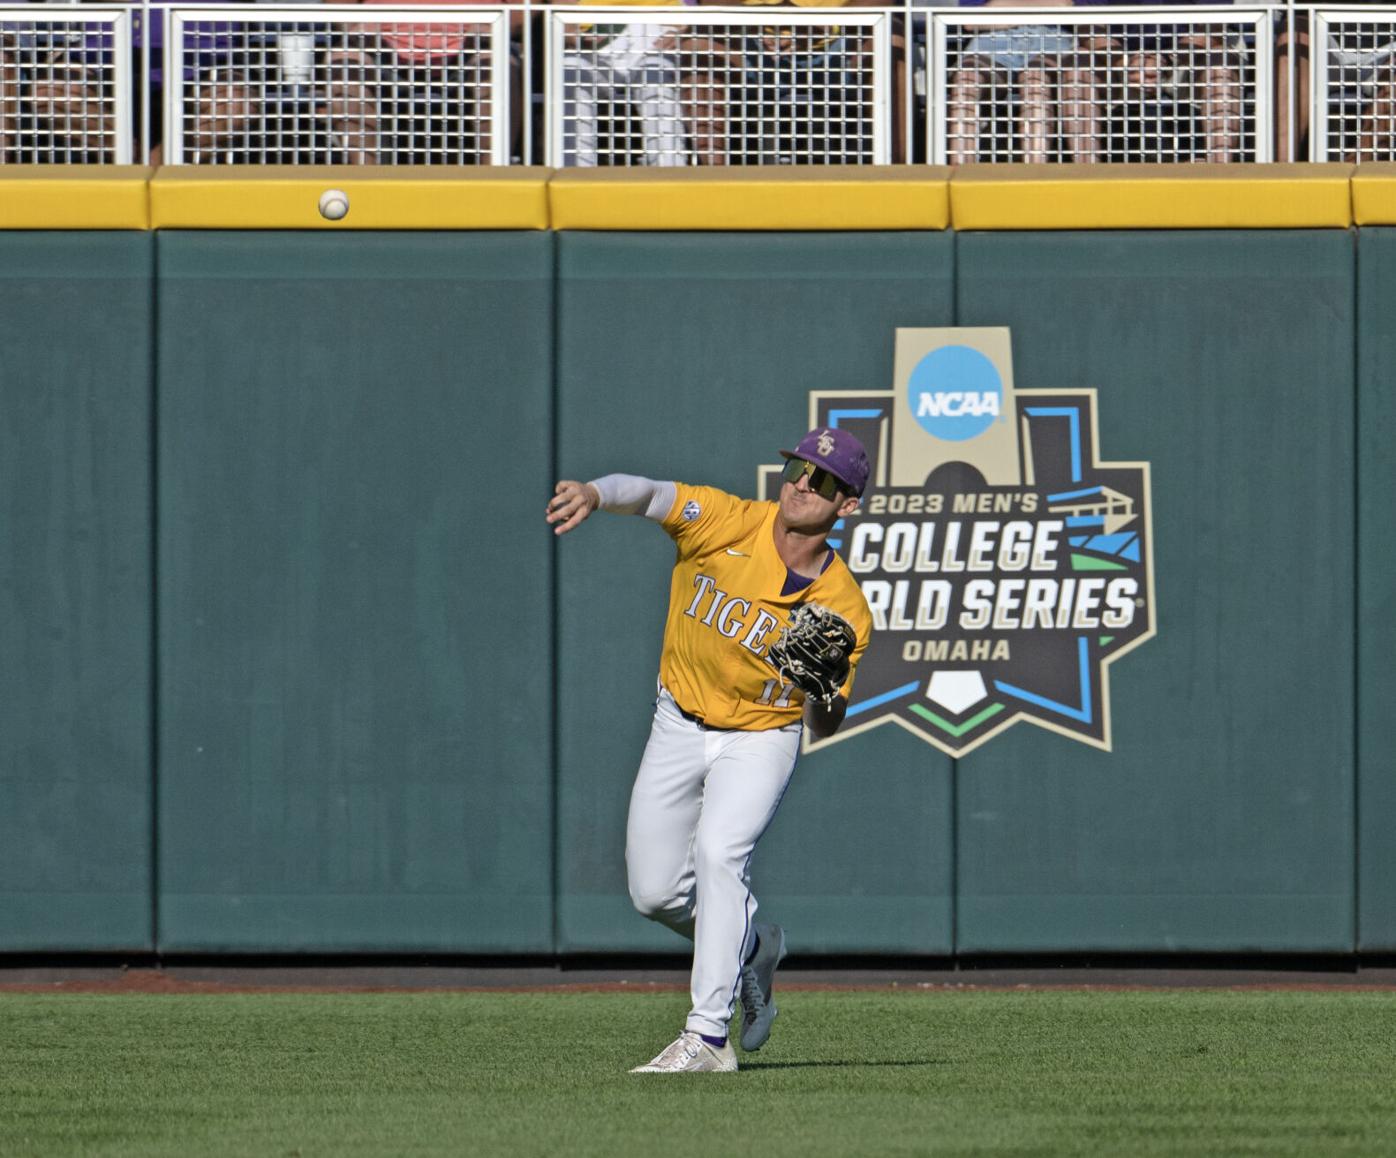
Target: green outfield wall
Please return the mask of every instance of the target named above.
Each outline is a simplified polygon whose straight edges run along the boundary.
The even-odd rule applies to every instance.
[[[158,391],[159,603],[158,938],[170,951],[299,949],[546,952],[552,947],[552,547],[537,515],[552,478],[552,236],[546,233],[374,233],[347,239],[316,235],[171,231],[158,234],[159,314]]]
[[[1358,319],[1355,457],[1358,464],[1357,510],[1356,655],[1355,689],[1357,716],[1356,741],[1359,753],[1355,834],[1358,842],[1358,949],[1375,952],[1396,952],[1396,765],[1396,714],[1391,707],[1396,691],[1396,525],[1390,513],[1391,496],[1396,495],[1396,289],[1396,229],[1371,227],[1362,229],[1358,247]]]
[[[1273,232],[982,233],[959,238],[958,321],[1011,326],[1019,388],[1076,384],[1098,388],[1101,443],[1111,458],[1151,463],[1158,636],[1115,666],[1112,680],[1114,751],[1085,753],[1077,743],[1019,727],[970,754],[958,766],[959,946],[964,951],[1119,949],[1350,951],[1354,936],[1354,527],[1354,243],[1345,230]]]
[[[181,185],[179,229],[155,207],[129,229],[0,230],[0,399],[0,952],[554,954],[681,951],[683,943],[631,911],[622,871],[626,797],[649,727],[672,544],[643,519],[603,518],[557,542],[542,521],[552,480],[624,470],[755,493],[757,471],[809,425],[811,391],[890,390],[897,327],[1010,326],[1018,388],[1095,388],[1104,456],[1150,463],[1158,635],[1111,668],[1112,751],[1020,723],[958,760],[891,725],[805,755],[753,871],[765,913],[787,926],[795,952],[931,956],[1080,952],[1396,952],[1396,626],[1396,451],[1396,236],[1379,201],[1335,219],[1332,171],[1300,198],[1265,187],[1256,203],[1301,219],[1147,228],[1092,186],[1115,229],[1078,229],[1071,189],[1037,190],[1016,218],[989,173],[957,229],[954,181],[928,209],[920,185],[804,191],[791,227],[735,232],[716,218],[619,228],[652,189],[614,187],[584,176],[565,210],[477,229],[208,228]],[[1197,214],[1193,185],[1178,195],[1140,193]]]
[[[154,238],[145,233],[0,232],[0,542],[0,948],[19,951],[153,949],[153,746],[152,639]]]

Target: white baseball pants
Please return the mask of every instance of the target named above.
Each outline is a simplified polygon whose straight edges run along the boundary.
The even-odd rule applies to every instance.
[[[638,110],[646,165],[671,167],[688,165],[685,127],[676,66],[670,59],[653,48],[672,31],[667,26],[634,24],[595,54],[594,61],[578,54],[564,57],[564,69],[577,79],[569,89],[573,100],[564,123],[565,134],[564,151],[570,163],[580,167],[597,165],[599,132],[598,101],[611,106],[628,99]]]
[[[760,732],[711,730],[683,717],[669,693],[661,689],[649,738],[631,796],[627,830],[626,859],[630,894],[637,911],[695,941],[687,1029],[712,1036],[726,1035],[738,990],[741,968],[751,946],[757,903],[750,889],[749,870],[754,848],[773,818],[791,778],[799,748],[802,724]]]

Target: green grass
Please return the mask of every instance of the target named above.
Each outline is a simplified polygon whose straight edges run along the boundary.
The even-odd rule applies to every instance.
[[[1392,1155],[1396,1147],[1396,994],[1353,992],[1182,992],[978,991],[784,992],[772,1041],[735,1075],[633,1076],[624,1071],[664,1046],[683,1021],[686,997],[673,993],[126,996],[0,995],[0,1156],[75,1154],[160,1156],[526,1155],[779,1158],[789,1155]]]

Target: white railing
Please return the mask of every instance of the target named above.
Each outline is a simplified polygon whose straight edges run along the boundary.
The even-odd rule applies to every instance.
[[[0,4],[0,163],[257,163],[630,165],[1133,160],[1396,160],[1396,5],[1352,7],[1280,2],[1211,7],[968,9],[903,3],[882,8],[547,7],[530,0],[499,6],[195,5],[186,0],[133,0],[123,4]]]
[[[889,13],[825,9],[815,12],[785,9],[660,9],[645,12],[642,24],[633,8],[584,8],[547,13],[547,163],[553,167],[611,165],[886,164],[892,158],[890,105],[893,100]]]
[[[0,159],[7,163],[130,164],[133,159],[133,68],[130,12],[122,9],[70,8],[23,5],[0,7]]]

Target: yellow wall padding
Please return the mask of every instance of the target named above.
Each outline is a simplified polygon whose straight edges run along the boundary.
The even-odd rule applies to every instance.
[[[1396,164],[1388,163],[1359,164],[1354,173],[1351,184],[1354,222],[1358,225],[1396,225]]]
[[[948,168],[920,166],[848,166],[834,167],[572,169],[559,171],[550,184],[551,217],[554,229],[597,230],[739,231],[744,230],[943,230],[949,226]]]
[[[634,169],[266,167],[6,166],[0,169],[0,229],[147,229],[152,228],[509,230],[514,229],[664,230],[997,230],[1346,227],[1350,225],[1396,225],[1396,164],[1248,165],[973,165],[955,169],[923,166]],[[348,194],[349,212],[336,222],[319,213],[320,196],[331,188]]]
[[[149,228],[148,182],[152,170],[139,166],[99,166],[7,165],[0,168],[0,230],[144,230]]]
[[[956,170],[950,188],[952,226],[958,230],[1008,230],[1347,227],[1353,222],[1349,181],[1354,167],[1341,164],[1178,164],[1170,165],[972,165]]]
[[[305,229],[540,230],[548,228],[547,169],[524,167],[507,168],[453,167],[391,168],[291,166],[238,167],[168,166],[157,171],[150,185],[151,219],[154,228]],[[347,194],[348,211],[340,220],[329,220],[319,212],[321,196],[332,189]]]

